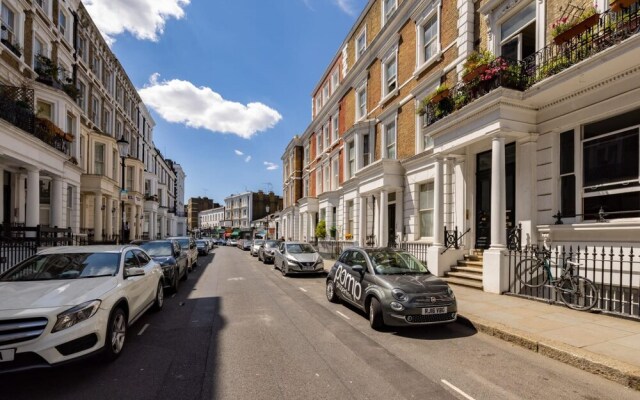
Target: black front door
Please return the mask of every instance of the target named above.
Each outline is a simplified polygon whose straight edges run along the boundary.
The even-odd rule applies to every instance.
[[[388,207],[388,247],[394,247],[396,243],[396,231],[395,227],[396,223],[396,205],[391,203]]]
[[[490,247],[491,239],[490,222],[491,200],[491,151],[487,151],[482,153],[477,154],[476,165],[476,213],[475,217],[476,239],[475,248],[480,249],[486,249]],[[505,229],[515,226],[515,175],[516,171],[515,148],[515,144],[513,143],[505,146],[505,159],[506,213],[506,224]]]
[[[3,201],[4,207],[2,216],[3,220],[0,222],[4,222],[8,223],[11,222],[11,175],[8,171],[4,171],[3,182],[4,182],[3,187]]]

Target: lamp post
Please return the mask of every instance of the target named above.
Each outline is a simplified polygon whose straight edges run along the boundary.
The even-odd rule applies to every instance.
[[[121,244],[125,243],[125,207],[123,195],[126,191],[125,186],[125,159],[129,152],[129,143],[123,135],[117,142],[119,152],[121,159],[121,170],[122,168],[121,176],[122,182],[120,194],[121,200],[121,233],[120,242]]]

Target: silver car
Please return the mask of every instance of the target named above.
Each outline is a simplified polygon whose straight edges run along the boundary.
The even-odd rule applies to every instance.
[[[262,239],[256,239],[254,240],[253,241],[250,250],[250,254],[253,256],[257,257],[259,252],[260,247],[264,242],[264,240]]]
[[[275,251],[274,258],[274,268],[280,269],[283,276],[286,276],[290,273],[324,273],[324,263],[321,257],[312,246],[307,243],[301,242],[282,242]]]

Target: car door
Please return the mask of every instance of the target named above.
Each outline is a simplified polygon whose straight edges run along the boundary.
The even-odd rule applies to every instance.
[[[133,276],[127,277],[124,281],[124,288],[129,304],[130,309],[129,320],[131,320],[136,317],[144,305],[145,275]],[[126,275],[128,270],[132,268],[140,268],[140,263],[133,250],[129,250],[125,253],[124,262],[124,274]]]
[[[358,273],[353,271],[353,259],[356,252],[355,250],[349,250],[344,252],[338,261],[338,265],[334,279],[334,283],[336,291],[342,299],[352,304],[362,308],[361,303],[362,293],[360,280],[362,276]]]
[[[367,261],[367,257],[363,251],[359,250],[353,250],[352,256],[350,260],[350,272],[355,282],[353,292],[355,301],[360,308],[365,309],[365,293],[367,292],[367,288],[373,283],[374,276],[371,269],[370,269]],[[362,273],[353,269],[357,266],[362,267]]]
[[[183,252],[178,242],[172,242],[172,243],[174,254],[178,254],[175,256],[176,262],[179,268],[179,273],[181,277],[185,272],[186,274],[186,270],[188,267],[188,259],[187,255],[184,251]]]
[[[284,243],[280,243],[279,245],[275,247],[274,252],[274,265],[278,266],[281,268],[283,264],[284,261],[285,263],[285,254],[286,250],[285,245]]]
[[[143,295],[143,307],[155,299],[156,289],[157,291],[157,285],[159,278],[157,275],[156,263],[143,251],[139,250],[134,250],[140,264],[140,267],[144,269],[145,275],[141,277],[144,283]]]

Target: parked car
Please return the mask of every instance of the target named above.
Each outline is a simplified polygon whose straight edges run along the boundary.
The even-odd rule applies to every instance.
[[[19,264],[0,275],[0,373],[59,364],[87,356],[100,354],[107,360],[113,360],[121,354],[124,348],[129,327],[149,308],[162,309],[164,302],[162,268],[139,247],[128,245],[113,245],[109,246],[87,246],[57,247],[45,250]]]
[[[252,244],[250,250],[250,254],[253,256],[257,257],[258,255],[259,250],[260,246],[264,243],[264,240],[262,239],[254,239],[252,242]]]
[[[209,253],[209,245],[207,241],[203,239],[199,239],[197,240],[196,241],[196,246],[198,254],[198,256],[203,255],[208,255]]]
[[[274,268],[279,269],[284,277],[292,273],[324,273],[324,262],[317,251],[313,247],[307,243],[301,242],[281,242],[274,253]]]
[[[188,263],[190,270],[197,267],[198,254],[198,250],[197,250],[195,241],[193,237],[187,236],[178,236],[174,237],[169,237],[166,239],[172,240],[176,240],[180,245],[182,251],[186,253],[189,261]]]
[[[220,246],[225,246],[227,245],[227,241],[223,238],[221,238],[217,240],[217,245]]]
[[[209,247],[209,249],[212,250],[215,248],[216,244],[216,239],[210,237],[206,237],[208,238],[204,238],[208,241]]]
[[[227,246],[235,246],[233,247],[237,246],[237,239],[231,239],[231,238],[227,240]]]
[[[179,243],[175,240],[157,240],[147,242],[140,245],[154,261],[158,262],[161,266],[163,270],[165,287],[171,288],[174,293],[178,291],[179,282],[187,279],[189,267],[187,254],[181,250]]]
[[[250,239],[244,239],[242,243],[242,245],[241,249],[245,251],[247,251],[251,249],[253,241]]]
[[[258,255],[258,259],[264,263],[273,262],[274,260],[274,256],[276,248],[278,247],[280,242],[276,240],[266,240],[260,247]]]
[[[351,248],[344,251],[331,269],[326,280],[326,297],[331,302],[336,302],[340,299],[368,312],[371,328],[380,329],[386,325],[399,326],[449,323],[457,320],[457,304],[453,292],[446,282],[431,274],[423,264],[410,254],[404,251],[387,248],[364,249],[360,248]]]

